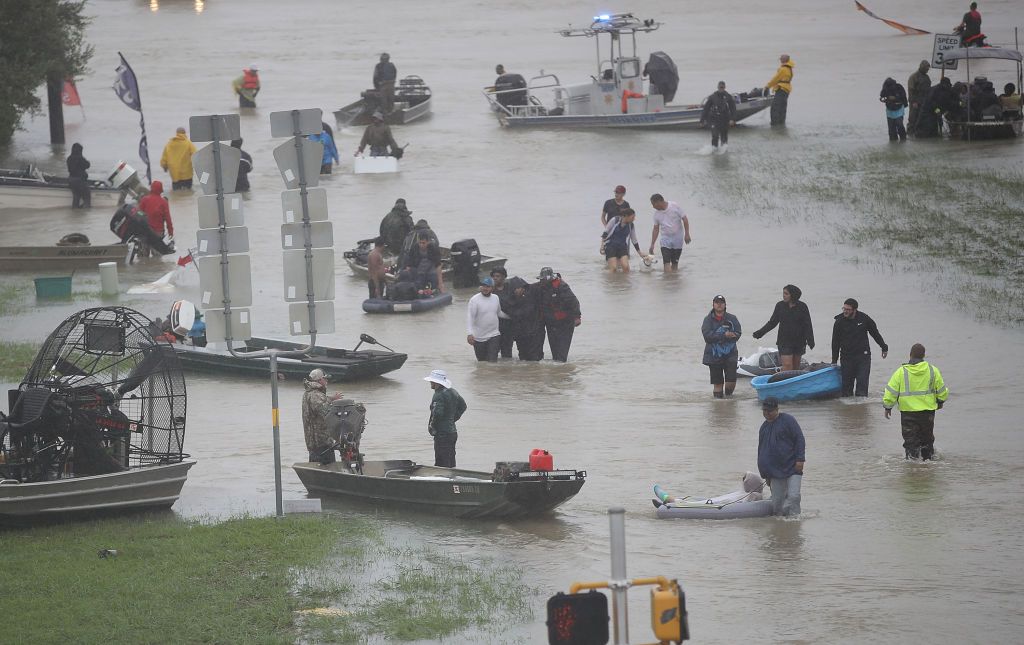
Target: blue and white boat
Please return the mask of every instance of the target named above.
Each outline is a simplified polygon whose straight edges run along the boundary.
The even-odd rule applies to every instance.
[[[750,381],[756,392],[760,401],[773,396],[780,401],[790,401],[808,399],[823,399],[837,397],[841,391],[841,374],[839,368],[833,365],[826,365],[818,369],[800,370],[784,371],[777,374],[757,376]]]

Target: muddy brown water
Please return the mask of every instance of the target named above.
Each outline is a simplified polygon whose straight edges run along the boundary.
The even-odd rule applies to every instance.
[[[641,46],[673,55],[683,75],[678,98],[697,101],[723,79],[736,91],[759,86],[774,73],[778,53],[788,50],[797,65],[787,130],[772,132],[763,113],[733,131],[727,156],[703,157],[704,132],[516,132],[499,129],[480,94],[497,62],[530,77],[541,67],[575,83],[593,73],[593,42],[554,35],[557,27],[586,24],[596,8],[584,3],[517,2],[495,6],[459,1],[440,6],[405,1],[356,7],[327,2],[90,2],[93,72],[78,82],[86,113],[67,108],[68,143],[81,141],[97,175],[123,157],[136,166],[137,119],[109,90],[120,49],[139,75],[154,168],[164,143],[190,115],[236,111],[229,82],[244,65],[257,64],[264,84],[257,109],[242,115],[243,136],[256,164],[246,208],[254,261],[255,329],[262,335],[285,335],[278,227],[281,183],[271,155],[268,114],[278,109],[343,106],[367,86],[377,53],[389,50],[401,74],[419,73],[436,92],[430,121],[395,130],[400,143],[411,142],[399,176],[352,176],[350,159],[361,132],[339,131],[340,170],[325,181],[337,244],[337,331],[322,342],[350,347],[362,331],[411,356],[403,369],[383,378],[342,387],[370,410],[363,448],[370,458],[433,458],[425,424],[430,391],[422,379],[432,368],[445,368],[470,405],[460,427],[459,464],[489,470],[497,460],[524,459],[534,447],[551,450],[557,466],[588,470],[583,491],[551,517],[522,522],[448,523],[403,508],[382,513],[392,537],[520,567],[537,596],[535,620],[500,635],[473,632],[450,640],[543,642],[543,599],[575,581],[609,577],[607,507],[626,507],[629,574],[678,576],[686,589],[693,635],[700,641],[903,642],[924,636],[939,642],[1011,642],[1024,628],[1016,587],[1022,577],[1022,443],[1017,375],[1024,356],[1021,332],[956,309],[932,277],[904,267],[899,250],[881,259],[834,243],[825,212],[819,225],[792,218],[753,195],[747,208],[727,209],[701,178],[751,157],[817,172],[821,149],[850,153],[887,147],[883,110],[875,98],[885,76],[904,80],[931,51],[930,37],[906,37],[842,4],[722,2],[710,7],[648,2],[642,12],[666,23]],[[748,334],[766,321],[784,283],[800,285],[813,316],[818,344],[808,358],[828,361],[832,318],[850,295],[876,320],[892,351],[884,361],[875,347],[870,402],[829,401],[788,404],[807,435],[807,472],[800,520],[656,521],[649,499],[654,482],[680,494],[713,494],[733,489],[742,471],[755,468],[760,411],[749,383],[741,380],[734,401],[711,400],[698,329],[714,295],[722,292],[743,326],[742,354],[759,346]],[[582,301],[583,318],[567,364],[476,363],[464,339],[465,304],[473,291],[458,291],[452,307],[415,316],[367,316],[358,308],[366,286],[348,274],[339,251],[373,232],[396,197],[405,197],[416,218],[426,217],[445,242],[473,236],[484,252],[506,255],[510,274],[531,278],[546,264],[561,272]],[[198,459],[176,508],[184,517],[273,512],[269,385],[259,380],[190,376],[187,450]],[[607,276],[598,255],[600,205],[617,183],[626,184],[644,247],[650,234],[649,194],[660,192],[686,209],[694,233],[677,276],[654,270]],[[938,461],[925,465],[903,461],[898,420],[885,421],[878,399],[885,382],[915,341],[924,343],[953,393],[936,424]],[[47,243],[75,229],[105,241],[109,212],[21,212],[0,210],[2,244]],[[285,497],[305,495],[288,464],[304,459],[297,381],[280,388]],[[937,160],[969,167],[1020,166],[1021,142],[931,145]],[[4,321],[4,339],[37,340],[75,307],[102,302],[86,296],[70,305],[36,305],[30,296],[18,316]],[[66,152],[49,148],[45,118],[28,122],[4,157],[59,170]],[[963,13],[962,3],[915,1],[877,12],[925,29],[943,31]],[[993,41],[1013,41],[1009,25],[1024,23],[1020,4],[994,1],[985,7],[986,30]],[[163,317],[171,299],[198,297],[194,275],[172,295],[123,297],[120,302]],[[195,197],[175,193],[170,202],[180,244],[195,240]],[[173,266],[170,258],[121,271],[122,287],[155,279]],[[632,592],[632,640],[648,640],[646,590]],[[81,272],[75,290],[98,291],[96,274]],[[1009,81],[1009,69],[992,68],[989,77]],[[32,274],[12,274],[4,282],[28,281]]]

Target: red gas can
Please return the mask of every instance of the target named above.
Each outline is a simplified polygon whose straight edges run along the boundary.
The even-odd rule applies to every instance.
[[[550,471],[554,470],[553,465],[553,457],[548,451],[541,449],[533,449],[530,454],[529,461],[531,471]]]

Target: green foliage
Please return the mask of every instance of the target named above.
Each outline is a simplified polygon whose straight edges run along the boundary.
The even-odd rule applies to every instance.
[[[35,90],[49,78],[59,81],[85,73],[94,49],[84,41],[84,31],[90,19],[84,16],[86,1],[50,0],[0,0],[0,67],[0,145],[8,144],[20,122],[23,112],[39,113],[40,101]]]

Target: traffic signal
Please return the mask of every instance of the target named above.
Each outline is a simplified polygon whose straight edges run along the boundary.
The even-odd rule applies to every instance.
[[[605,645],[609,640],[609,617],[607,596],[594,590],[585,593],[567,594],[560,592],[548,599],[547,611],[548,645]]]
[[[676,580],[672,580],[667,587],[659,586],[651,589],[651,614],[652,628],[656,637],[662,641],[671,641],[679,643],[690,638],[685,603],[685,595],[679,586]]]

